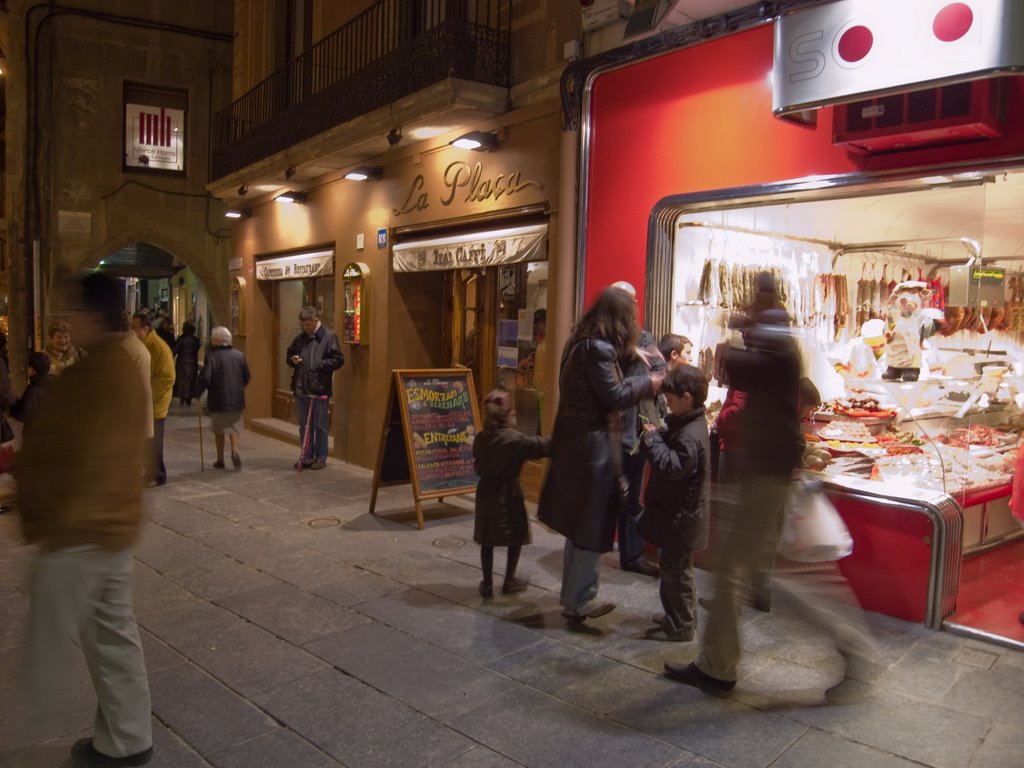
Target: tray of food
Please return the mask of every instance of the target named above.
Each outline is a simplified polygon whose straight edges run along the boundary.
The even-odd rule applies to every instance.
[[[1015,448],[1019,439],[1018,435],[982,425],[974,424],[969,427],[957,428],[948,433],[936,435],[936,440],[956,448],[970,448],[979,447],[996,451]]]
[[[825,403],[814,415],[815,420],[828,421],[839,419],[853,419],[867,423],[882,423],[893,419],[898,414],[894,409],[882,407],[878,399],[873,397],[866,397],[862,398],[838,398]]]
[[[860,442],[846,442],[831,440],[827,440],[824,444],[833,456],[844,456],[856,454],[873,457],[878,457],[887,455],[887,449],[878,443]]]
[[[875,437],[871,432],[868,425],[854,421],[833,421],[817,429],[817,437],[824,441],[835,441],[847,443],[876,443]]]

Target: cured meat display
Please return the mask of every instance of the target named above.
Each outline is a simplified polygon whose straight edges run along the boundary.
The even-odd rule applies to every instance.
[[[1010,447],[1016,444],[1018,436],[982,425],[973,425],[966,428],[958,428],[947,434],[938,434],[935,439],[940,442],[959,448],[967,448],[973,445],[996,448]]]
[[[896,411],[881,407],[877,398],[871,397],[856,398],[852,397],[835,399],[823,405],[820,411],[826,414],[830,413],[845,416],[851,418],[891,418],[896,415]]]
[[[989,393],[985,406],[977,405],[980,366],[997,354],[1007,354],[1003,340],[993,348],[991,335],[983,346],[971,336],[999,332],[1024,335],[1024,273],[1005,273],[1005,301],[963,303],[959,287],[951,304],[945,269],[929,263],[928,257],[898,248],[878,251],[848,250],[810,241],[712,226],[692,234],[694,248],[706,247],[699,271],[683,279],[686,297],[675,305],[684,328],[673,328],[693,341],[695,362],[719,387],[727,387],[724,362],[730,346],[739,342],[733,315],[746,314],[756,299],[757,274],[769,271],[804,351],[807,372],[820,387],[829,373],[843,371],[843,358],[830,353],[843,345],[860,343],[861,327],[867,320],[882,319],[890,347],[876,353],[879,373],[892,363],[877,355],[891,354],[895,311],[890,299],[899,283],[913,280],[928,288],[924,308],[942,312],[937,331],[927,346],[936,356],[928,360],[921,381],[898,391],[888,388],[875,372],[854,382],[849,377],[831,386],[807,433],[804,469],[856,475],[954,493],[1006,483],[1012,471],[1009,459],[1024,424],[1024,411],[1004,431],[977,423],[961,426],[954,414],[972,417],[990,407],[1007,407],[1012,418],[1012,394],[1024,391],[1024,381],[1008,395]],[[947,373],[943,366],[956,356],[958,365]],[[826,350],[815,369],[814,350]],[[980,421],[997,424],[997,417]]]

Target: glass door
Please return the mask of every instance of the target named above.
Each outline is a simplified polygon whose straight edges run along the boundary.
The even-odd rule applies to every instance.
[[[450,365],[470,368],[480,398],[495,387],[515,393],[520,430],[530,434],[539,433],[543,398],[541,392],[544,382],[545,360],[547,265],[544,261],[480,269],[455,270],[450,274],[451,306],[451,330]]]

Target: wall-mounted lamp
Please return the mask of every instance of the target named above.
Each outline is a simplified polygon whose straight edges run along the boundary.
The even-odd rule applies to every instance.
[[[281,193],[275,197],[275,201],[279,203],[286,203],[305,204],[308,195],[304,192],[287,191]]]
[[[459,148],[480,151],[491,151],[498,145],[498,137],[496,132],[473,131],[461,136],[450,142],[451,145]]]
[[[247,184],[243,184],[238,188],[237,193],[239,197],[243,197],[247,194],[248,190]]]
[[[296,171],[295,166],[289,166],[285,172],[286,179],[291,179],[295,175]]]
[[[230,209],[225,212],[225,217],[231,219],[245,219],[250,217],[252,212],[250,208],[246,207],[241,209]]]
[[[378,167],[358,167],[346,173],[344,178],[348,180],[357,181],[378,181],[382,176],[382,168]]]

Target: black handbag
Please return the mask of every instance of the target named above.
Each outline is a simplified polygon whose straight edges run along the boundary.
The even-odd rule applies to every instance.
[[[710,480],[715,483],[719,482],[719,471],[720,447],[718,431],[713,425],[709,432],[709,448],[710,476]]]
[[[624,473],[622,456],[623,452],[623,420],[621,411],[615,411],[608,414],[607,419],[607,430],[609,442],[610,462],[614,475],[614,480],[612,492],[615,496],[614,501],[617,512],[621,513],[628,508],[629,498],[629,483]]]

